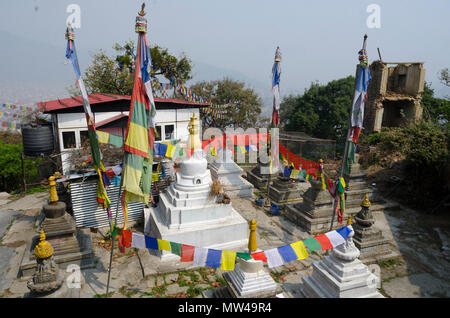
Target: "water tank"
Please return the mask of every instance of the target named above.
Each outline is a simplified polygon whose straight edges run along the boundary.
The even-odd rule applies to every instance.
[[[33,156],[50,155],[54,148],[54,142],[53,129],[51,124],[41,124],[43,125],[31,126],[23,126],[21,132],[22,130],[22,140],[23,144],[24,154],[28,156]]]

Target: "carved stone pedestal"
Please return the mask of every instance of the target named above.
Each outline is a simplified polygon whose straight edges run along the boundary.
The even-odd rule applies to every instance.
[[[303,201],[302,195],[306,191],[311,187],[310,183],[305,182],[300,180],[295,180],[293,183],[290,178],[282,176],[278,176],[269,187],[269,197],[272,203],[276,204],[279,206],[292,205]]]

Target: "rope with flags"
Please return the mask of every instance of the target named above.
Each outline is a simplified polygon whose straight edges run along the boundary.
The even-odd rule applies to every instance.
[[[280,124],[280,118],[279,114],[280,104],[280,85],[279,87],[281,72],[281,52],[279,47],[276,48],[274,63],[272,69],[272,86],[273,100],[273,104],[272,123],[274,127],[278,127]]]
[[[83,101],[83,106],[86,118],[88,129],[88,135],[90,143],[91,153],[95,171],[97,172],[99,178],[97,186],[97,200],[99,204],[103,205],[103,207],[107,209],[109,219],[111,220],[111,210],[110,212],[111,202],[106,192],[106,187],[111,184],[107,176],[106,177],[105,169],[101,160],[101,153],[99,148],[98,141],[93,114],[91,110],[87,92],[82,79],[79,65],[75,45],[75,35],[72,27],[68,24],[65,37],[67,41],[66,54],[66,58],[71,61],[77,79],[76,83],[81,92]],[[112,227],[111,221],[110,223]]]

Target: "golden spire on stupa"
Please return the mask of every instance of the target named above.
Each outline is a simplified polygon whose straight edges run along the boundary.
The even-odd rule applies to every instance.
[[[53,255],[54,251],[52,246],[47,240],[46,242],[46,237],[43,229],[41,229],[40,236],[40,241],[36,246],[34,251],[35,253],[36,258],[41,259],[45,259]]]
[[[199,132],[197,120],[198,120],[195,115],[195,113],[193,113],[193,115],[190,120],[189,125],[188,123],[189,137],[187,147],[189,149],[191,149],[192,153],[197,149],[201,148],[202,146],[201,140],[200,140],[199,136]]]

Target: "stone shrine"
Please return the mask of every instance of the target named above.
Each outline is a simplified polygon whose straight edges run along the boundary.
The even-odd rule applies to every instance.
[[[365,170],[364,171],[359,163],[359,154],[355,153],[355,162],[351,164],[350,169],[350,174],[345,176],[346,186],[346,208],[350,209],[353,208],[359,208],[360,203],[364,198],[367,193],[370,201],[380,203],[384,202],[381,198],[376,192],[374,188],[370,186],[366,183],[366,178],[367,174]]]
[[[303,201],[294,205],[287,205],[284,214],[287,218],[304,229],[311,234],[316,234],[328,231],[330,227],[333,208],[333,198],[327,190],[323,189],[321,180],[310,180],[311,187],[302,195]],[[336,215],[334,224],[338,226],[337,217]]]
[[[302,179],[299,178],[295,179],[291,179],[290,177],[286,177],[280,174],[273,182],[269,187],[268,195],[272,203],[282,207],[286,205],[290,205],[298,203],[303,201],[302,195],[305,191],[311,187],[310,183],[306,182]]]
[[[322,260],[313,262],[313,274],[303,277],[301,292],[305,298],[384,298],[378,291],[377,287],[379,280],[358,258],[360,254],[352,240],[354,232],[351,226],[351,219],[349,218],[348,226],[352,231],[348,236],[345,243],[334,248],[332,254],[324,257]]]
[[[221,148],[217,153],[216,160],[209,167],[213,178],[218,179],[224,190],[230,197],[252,198],[253,194],[253,185],[246,180],[241,177],[243,169],[236,164],[233,159],[233,153],[228,149]]]
[[[247,245],[248,232],[246,220],[232,207],[231,202],[225,203],[217,203],[221,201],[220,194],[210,192],[212,182],[210,170],[207,169],[207,161],[204,157],[198,133],[197,119],[194,114],[189,123],[189,134],[188,147],[193,155],[188,159],[183,159],[180,164],[180,168],[176,175],[176,180],[166,190],[160,194],[160,200],[157,206],[144,209],[145,224],[144,233],[150,236],[174,242],[207,248],[228,249],[235,249]],[[157,251],[162,260],[177,258],[179,256],[163,251]]]
[[[48,242],[53,246],[54,254],[54,261],[63,268],[70,264],[78,264],[82,269],[93,267],[93,254],[90,234],[77,229],[73,217],[66,212],[66,203],[58,201],[58,197],[56,191],[55,179],[52,175],[49,179],[50,183],[50,198],[49,203],[45,204],[41,212],[41,216],[40,229],[44,231]],[[35,236],[26,251],[20,268],[24,276],[32,275],[36,266],[36,258],[33,252],[35,248],[39,243],[40,236]]]
[[[41,229],[40,238],[40,242],[35,246],[34,253],[36,258],[37,266],[34,274],[30,280],[28,280],[27,285],[31,292],[39,294],[53,291],[61,287],[64,280],[64,275],[62,274],[54,260],[53,253],[54,255],[54,250],[51,244],[46,239],[45,233]]]
[[[267,189],[267,185],[268,181],[269,173],[268,174],[270,164],[269,163],[262,163],[258,157],[258,163],[252,170],[248,171],[247,172],[247,180],[257,188],[261,190]],[[277,177],[278,171],[278,169],[274,169],[275,171],[271,174],[270,175],[271,180],[270,183],[271,184],[273,180]]]
[[[385,260],[394,258],[399,256],[399,254],[393,251],[391,248],[388,240],[384,238],[381,230],[374,227],[375,219],[370,209],[371,202],[369,200],[367,193],[361,204],[361,211],[354,216],[355,223],[353,227],[355,232],[353,240],[356,246],[360,251],[360,255],[359,259],[366,264],[370,263],[374,263]]]

